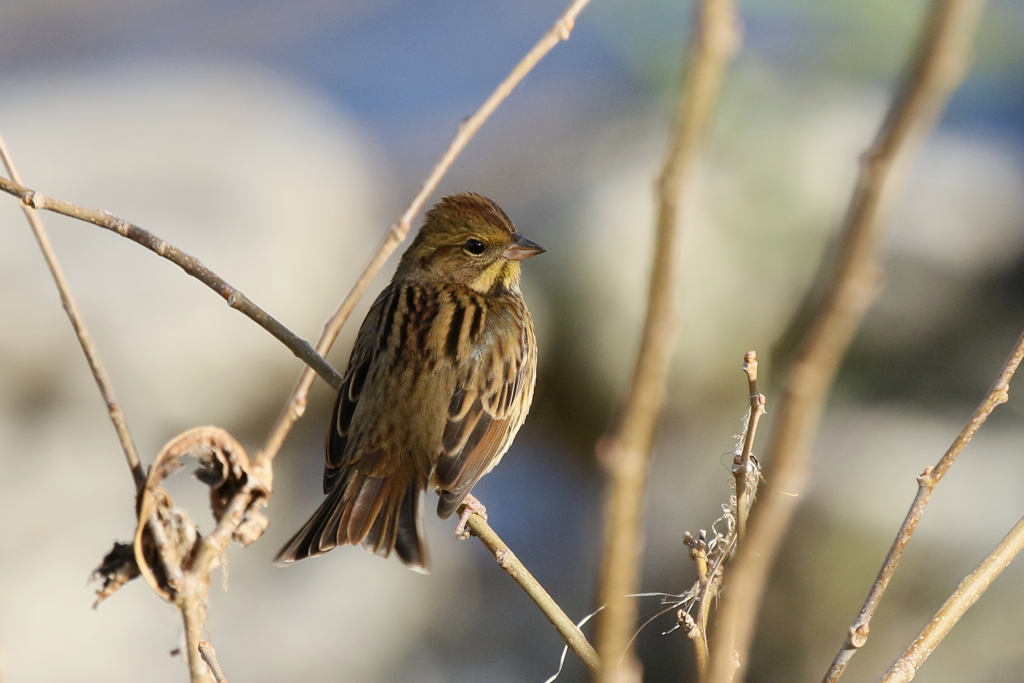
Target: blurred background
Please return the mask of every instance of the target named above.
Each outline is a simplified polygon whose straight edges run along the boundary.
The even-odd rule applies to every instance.
[[[564,9],[565,0],[350,0],[6,0],[0,4],[0,126],[28,187],[135,222],[194,255],[302,336],[313,341],[387,227],[401,213],[457,127]],[[975,64],[911,171],[886,233],[886,286],[846,361],[818,438],[814,477],[768,590],[750,681],[817,681],[840,644],[916,490],[914,477],[941,455],[990,384],[1024,320],[1024,3],[992,0],[981,23]],[[437,196],[467,189],[492,197],[547,254],[525,265],[524,285],[542,348],[534,411],[508,457],[475,491],[491,512],[491,523],[573,618],[594,610],[602,488],[592,449],[619,406],[638,340],[651,242],[653,191],[689,36],[690,2],[593,0],[574,30],[503,104],[447,175]],[[729,456],[747,404],[742,354],[757,349],[772,416],[770,351],[841,220],[862,152],[873,138],[928,7],[922,0],[744,0],[744,47],[728,73],[719,114],[685,209],[681,333],[648,496],[644,590],[680,594],[696,578],[681,537],[711,525],[729,495]],[[0,681],[186,681],[178,615],[136,580],[93,612],[89,575],[115,539],[128,540],[134,528],[131,480],[98,394],[17,203],[0,199]],[[561,640],[478,542],[456,542],[452,523],[426,517],[434,567],[426,578],[352,547],[281,570],[270,559],[319,502],[323,435],[332,397],[318,382],[309,409],[278,458],[268,534],[250,549],[230,548],[224,589],[213,587],[209,634],[230,681],[543,681],[557,669]],[[174,266],[124,239],[88,224],[43,216],[147,463],[170,437],[192,426],[216,423],[256,450],[301,369],[288,350]],[[1024,404],[1016,397],[994,415],[938,490],[872,627],[872,640],[846,674],[851,681],[878,677],[950,592],[1024,513]],[[1024,667],[1024,566],[1011,566],[922,669],[929,681],[1012,681]],[[638,640],[649,681],[695,681],[690,644],[668,614],[652,620]],[[175,499],[209,530],[203,487],[181,475],[170,487]],[[364,302],[330,356],[343,367]],[[584,681],[584,669],[570,656],[561,681]],[[655,597],[639,604],[645,619],[663,609]],[[386,284],[394,259],[371,292]]]

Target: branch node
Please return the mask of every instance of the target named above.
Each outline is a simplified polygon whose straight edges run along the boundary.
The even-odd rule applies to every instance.
[[[555,29],[555,33],[559,41],[567,41],[569,38],[574,27],[575,18],[566,17],[557,22]]]
[[[848,638],[850,646],[858,649],[864,646],[870,634],[870,626],[868,622],[863,622],[850,629]]]
[[[934,467],[928,466],[921,475],[918,476],[916,480],[919,486],[923,488],[932,488],[936,482],[933,476]]]
[[[217,683],[228,683],[219,664],[216,658],[216,654],[213,647],[206,640],[201,640],[198,644],[197,648],[202,658],[212,672]]]

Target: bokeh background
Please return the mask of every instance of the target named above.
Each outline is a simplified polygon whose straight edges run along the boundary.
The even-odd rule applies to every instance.
[[[313,340],[389,224],[403,209],[463,118],[467,117],[564,8],[564,0],[290,0],[6,0],[0,4],[0,127],[29,187],[131,220],[192,253],[301,335]],[[915,475],[939,458],[991,381],[1024,321],[1024,4],[992,0],[981,24],[975,65],[915,162],[884,243],[887,284],[846,361],[817,442],[814,477],[769,588],[750,681],[818,681],[852,620],[915,491]],[[602,491],[592,447],[619,405],[638,339],[651,240],[653,188],[688,40],[691,3],[593,1],[568,42],[557,47],[482,129],[442,184],[439,195],[467,189],[491,196],[547,254],[525,264],[525,292],[538,324],[542,360],[534,411],[509,456],[475,491],[489,507],[492,523],[571,616],[594,610]],[[695,579],[682,536],[710,526],[729,494],[729,455],[745,409],[744,351],[768,354],[841,220],[861,154],[875,133],[927,9],[923,0],[741,1],[745,35],[685,211],[682,329],[648,494],[644,591],[680,593]],[[89,574],[115,539],[127,540],[134,529],[131,481],[97,392],[17,204],[0,196],[0,681],[185,681],[178,615],[135,581],[93,612]],[[212,590],[209,636],[231,681],[543,681],[556,670],[562,643],[479,543],[454,541],[451,524],[426,516],[434,570],[425,577],[351,547],[282,571],[270,558],[319,502],[322,437],[332,396],[319,382],[309,409],[278,458],[268,534],[249,550],[230,549],[224,590]],[[132,243],[88,225],[48,215],[45,219],[146,460],[186,427],[218,423],[255,450],[301,369],[288,350],[175,267]],[[1015,396],[979,434],[938,491],[872,628],[872,640],[847,673],[851,681],[877,677],[950,592],[1024,512],[1024,404]],[[1024,568],[1012,566],[922,669],[930,681],[1012,681],[1024,667]],[[638,640],[649,681],[694,680],[689,642],[668,614],[647,625]],[[209,529],[202,487],[179,475],[171,493]],[[343,366],[356,325],[349,325],[330,360]],[[570,656],[561,681],[584,681],[583,668]],[[640,612],[650,618],[663,608],[647,597]]]

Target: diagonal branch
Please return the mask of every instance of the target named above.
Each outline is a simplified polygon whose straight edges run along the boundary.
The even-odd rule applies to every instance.
[[[959,585],[906,651],[895,661],[879,683],[909,683],[925,659],[929,656],[957,622],[1024,547],[1024,518],[1022,518],[989,556],[969,575]]]
[[[580,659],[592,674],[596,674],[599,668],[597,653],[579,628],[567,615],[502,540],[487,524],[483,517],[478,514],[472,514],[468,519],[467,525],[495,557],[498,565],[504,571],[522,588],[544,614],[562,637],[566,644]]]
[[[982,0],[935,0],[906,77],[872,146],[863,157],[861,171],[846,216],[834,260],[824,259],[818,278],[819,287],[810,294],[786,336],[798,338],[786,378],[768,450],[766,480],[771,485],[763,488],[761,501],[750,518],[747,542],[739,551],[714,635],[716,643],[709,679],[711,683],[731,682],[735,668],[746,664],[763,590],[779,545],[789,525],[808,476],[812,444],[834,377],[865,313],[879,291],[880,275],[877,246],[888,208],[899,189],[908,164],[966,70]]]
[[[337,389],[341,384],[341,376],[313,348],[309,343],[302,339],[195,258],[140,227],[102,211],[88,209],[46,196],[23,186],[12,176],[14,181],[0,177],[0,190],[20,198],[27,209],[46,210],[87,222],[112,231],[137,243],[179,266],[187,273],[200,281],[226,300],[229,306],[243,313],[279,340],[326,381]]]
[[[142,490],[146,477],[124,414],[115,396],[111,382],[82,316],[76,304],[43,224],[35,208],[30,203],[24,202],[22,207],[42,252],[55,283],[64,309],[71,323],[106,406],[132,475],[137,493]],[[20,186],[21,180],[5,142],[0,135],[0,155],[10,177]]]
[[[847,638],[823,679],[823,683],[836,683],[855,653],[865,645],[869,634],[871,620],[933,492],[950,467],[996,407],[1008,401],[1009,383],[1024,357],[1024,332],[1015,347],[1004,364],[995,382],[947,451],[935,466],[926,470],[918,479],[918,492],[871,588],[860,613],[848,632]]]
[[[603,665],[598,681],[608,683],[638,678],[638,665],[629,649],[636,616],[636,605],[626,596],[637,592],[643,533],[641,512],[651,446],[659,413],[664,402],[668,372],[676,330],[675,311],[677,258],[676,239],[681,197],[700,144],[708,128],[726,65],[738,43],[738,20],[732,0],[699,0],[695,12],[693,43],[684,91],[672,125],[664,164],[657,184],[658,212],[652,270],[643,335],[630,388],[619,424],[601,446],[609,475],[605,507],[605,530],[600,599],[605,608],[598,622],[597,637],[598,651]]]

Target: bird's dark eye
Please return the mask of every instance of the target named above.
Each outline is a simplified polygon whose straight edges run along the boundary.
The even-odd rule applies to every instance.
[[[466,241],[463,246],[464,250],[471,255],[478,256],[483,254],[486,249],[484,243],[479,240],[471,238]]]

